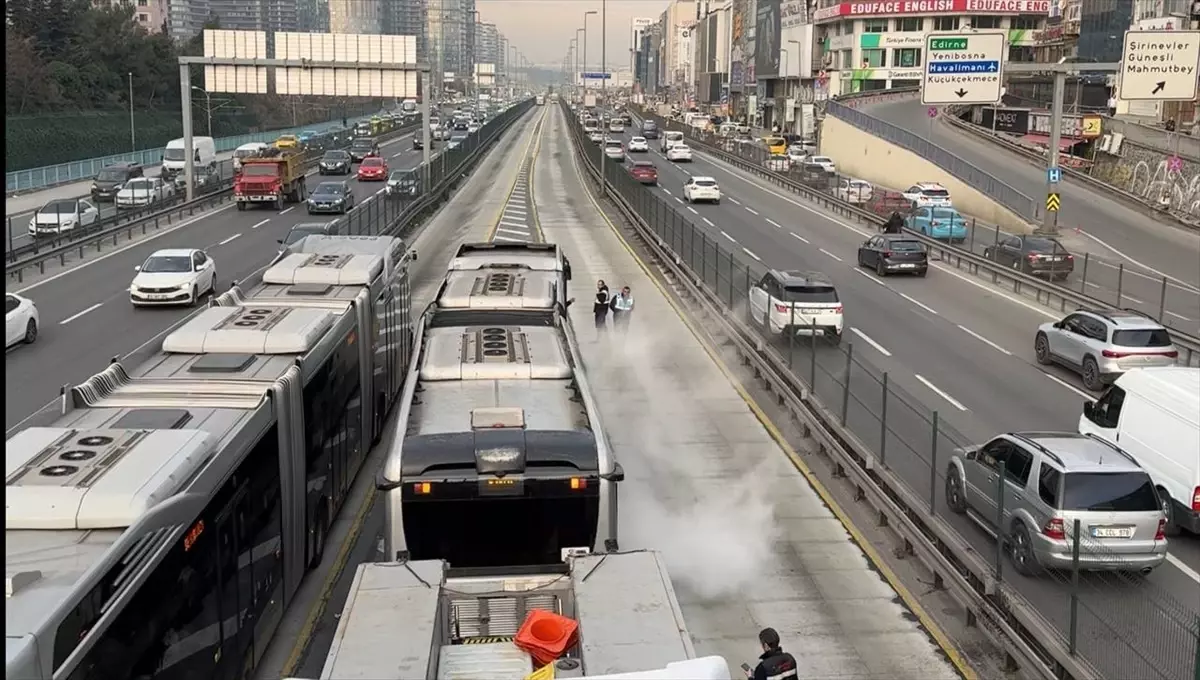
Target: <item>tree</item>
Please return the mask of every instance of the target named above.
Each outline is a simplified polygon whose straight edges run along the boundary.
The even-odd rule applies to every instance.
[[[10,25],[6,29],[6,112],[23,113],[29,105],[52,104],[60,101],[57,90],[47,76],[47,68],[39,57],[31,39],[18,35]]]

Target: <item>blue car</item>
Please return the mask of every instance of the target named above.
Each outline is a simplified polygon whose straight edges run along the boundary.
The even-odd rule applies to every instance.
[[[316,131],[310,130],[305,130],[300,133],[298,137],[301,144],[307,144],[311,140],[315,138],[320,135]]]
[[[906,227],[911,230],[936,239],[956,243],[961,243],[967,239],[967,221],[955,208],[943,207],[921,207],[914,209],[906,219]]]

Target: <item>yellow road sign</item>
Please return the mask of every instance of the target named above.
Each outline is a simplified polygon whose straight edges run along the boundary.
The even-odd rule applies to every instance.
[[[1048,193],[1046,201],[1046,209],[1050,212],[1058,212],[1061,204],[1060,194],[1056,193]]]
[[[1102,118],[1098,116],[1083,116],[1081,126],[1081,135],[1086,138],[1092,138],[1099,137],[1102,132]]]

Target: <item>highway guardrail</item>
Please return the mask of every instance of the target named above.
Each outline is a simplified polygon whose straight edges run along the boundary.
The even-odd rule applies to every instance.
[[[182,201],[182,191],[176,192],[176,198],[165,207],[155,206],[127,216],[122,212],[115,212],[86,230],[74,230],[68,234],[48,239],[35,239],[29,244],[13,249],[14,253],[6,263],[6,274],[20,283],[29,269],[36,269],[38,274],[44,273],[47,264],[57,261],[63,267],[69,257],[83,258],[89,250],[98,250],[111,241],[114,246],[122,239],[131,239],[138,233],[143,234],[176,224],[182,219],[186,219],[201,211],[230,200],[232,196],[232,161],[222,161],[229,164],[229,174],[216,189],[190,201]],[[345,145],[320,138],[312,143],[307,152],[306,172],[312,169],[326,149],[344,148]],[[384,143],[420,128],[419,123],[399,128],[378,138]]]
[[[923,243],[930,251],[931,258],[996,284],[1010,288],[1015,293],[1031,297],[1044,306],[1063,312],[1083,307],[1118,311],[1123,293],[1118,284],[1117,304],[1020,271],[973,252],[973,243],[955,244],[933,238],[907,229],[906,234]],[[677,121],[669,120],[648,112],[638,112],[640,116],[656,121],[662,130],[681,130],[692,148],[743,170],[750,172],[810,201],[830,213],[880,230],[885,221],[884,217],[826,192],[808,186],[784,173],[768,170],[763,166],[766,159],[765,150],[749,147],[755,156],[751,158],[719,148],[720,138],[700,133]],[[1171,328],[1171,337],[1180,350],[1178,362],[1183,365],[1200,365],[1200,337]],[[1168,279],[1164,277],[1159,281],[1160,297],[1157,319],[1166,326],[1165,302]],[[1088,259],[1084,259],[1084,283],[1086,278]],[[1119,265],[1119,272],[1124,273],[1124,265]],[[993,233],[1001,234],[997,226]]]
[[[571,128],[576,152],[591,177],[608,185],[608,195],[690,302],[687,309],[700,311],[702,332],[719,335],[749,365],[755,377],[791,415],[840,479],[900,538],[899,552],[919,558],[934,574],[932,588],[949,591],[968,611],[966,625],[981,629],[1004,649],[1006,670],[1021,670],[1050,680],[1149,677],[1189,680],[1195,676],[1200,649],[1200,622],[1176,596],[1135,576],[1049,572],[1041,581],[1013,575],[1005,557],[1005,541],[995,542],[971,523],[947,508],[943,494],[950,455],[973,444],[935,411],[930,411],[854,351],[853,343],[835,348],[815,337],[782,339],[759,330],[768,324],[748,317],[747,292],[766,270],[762,264],[741,257],[701,231],[680,209],[632,179],[620,164],[608,163],[603,180],[598,169],[601,150],[585,140],[572,116]],[[1080,551],[1101,552],[1101,547],[1076,538]],[[828,196],[813,197],[823,205]]]
[[[21,170],[6,172],[6,196],[49,188],[65,184],[90,180],[103,168],[118,162],[130,162],[149,167],[160,165],[165,148],[153,148]],[[341,119],[321,123],[218,138],[214,140],[218,153],[229,152],[244,144],[256,142],[271,142],[284,134],[297,134],[311,130],[322,133],[340,127]],[[346,119],[350,128],[357,122],[372,117],[368,115]]]

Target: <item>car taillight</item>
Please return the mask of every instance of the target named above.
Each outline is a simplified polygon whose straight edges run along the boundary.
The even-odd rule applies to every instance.
[[[1194,491],[1192,501],[1192,508],[1193,512],[1200,512],[1200,486],[1197,486]]]
[[[838,314],[842,314],[843,312],[843,306],[841,305],[837,305],[833,310],[834,313]]]
[[[893,253],[890,251],[886,251],[882,254],[884,258],[888,258],[892,257]]]
[[[788,305],[779,304],[775,304],[775,308],[777,312],[782,313],[786,313],[791,311],[792,307]]]
[[[1062,519],[1055,518],[1048,520],[1042,528],[1043,535],[1050,539],[1059,540],[1063,540],[1066,538],[1065,533],[1065,526]]]
[[[1162,518],[1158,519],[1158,523],[1154,540],[1158,541],[1165,540],[1166,536],[1165,530],[1166,528],[1166,520]]]
[[[1174,350],[1162,352],[1123,352],[1111,350],[1103,350],[1101,355],[1107,358],[1112,358],[1119,359],[1132,356],[1163,356],[1171,358],[1177,358],[1178,352]]]
[[[1064,256],[1067,261],[1073,261],[1073,255],[1068,254]]]
[[[1039,254],[1030,253],[1027,257],[1028,260],[1033,261],[1037,260],[1040,256]]]

